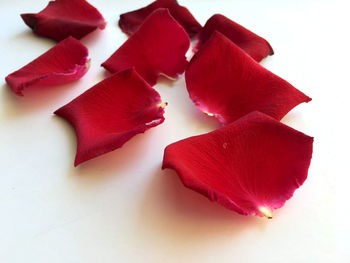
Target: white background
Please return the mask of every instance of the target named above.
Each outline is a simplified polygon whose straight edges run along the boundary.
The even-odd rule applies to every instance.
[[[77,168],[73,167],[76,144],[75,132],[64,120],[54,116],[53,112],[104,78],[106,72],[99,66],[127,39],[117,26],[119,14],[144,6],[150,1],[93,0],[89,1],[98,8],[108,21],[107,29],[89,34],[81,41],[89,48],[92,61],[91,69],[81,80],[68,85],[46,89],[27,88],[23,97],[16,97],[5,84],[4,77],[28,63],[54,45],[51,40],[34,36],[18,15],[25,12],[39,12],[48,2],[41,0],[0,0],[1,23],[0,38],[0,78],[2,82],[0,89],[0,262],[70,263],[123,262],[235,262],[243,263],[269,262],[350,262],[349,237],[350,206],[349,137],[349,77],[350,67],[349,6],[345,1],[251,0],[219,1],[181,0],[181,4],[187,6],[202,24],[214,13],[221,13],[266,38],[275,50],[275,55],[264,60],[263,65],[290,82],[313,99],[310,103],[298,106],[283,119],[284,123],[315,137],[314,153],[308,179],[283,208],[275,212],[272,220],[236,214],[183,187],[174,171],[160,169],[164,147],[170,143],[189,136],[204,133],[217,127],[217,123],[197,110],[188,97],[183,77],[174,83],[163,79],[155,87],[169,104],[166,110],[166,121],[161,125],[135,137],[118,150],[82,164]]]

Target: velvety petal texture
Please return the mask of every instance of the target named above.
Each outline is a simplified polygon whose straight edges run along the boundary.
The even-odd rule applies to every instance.
[[[70,36],[80,39],[81,38],[98,28],[105,29],[106,23],[103,17],[97,9],[84,0],[56,0],[54,1],[50,1],[47,7],[38,13],[31,13],[21,14],[21,16],[24,21],[36,34],[50,38],[56,41],[60,41]]]
[[[185,56],[190,46],[190,40],[184,29],[173,18],[167,9],[156,9],[145,21],[141,26],[114,54],[106,61],[101,65],[112,73],[114,73],[134,66],[136,70],[151,86],[155,84],[160,74],[166,75],[171,78],[175,78],[183,72],[188,63]]]
[[[205,42],[209,40],[212,34],[216,31],[220,32],[232,41],[241,48],[255,60],[259,62],[264,58],[269,55],[273,55],[274,51],[270,45],[266,40],[233,21],[222,15],[218,14],[214,15],[208,20],[203,28],[198,35],[198,42],[195,51],[201,48]]]
[[[149,128],[159,125],[164,121],[164,106],[161,102],[160,96],[147,82],[146,83],[134,69],[128,69],[112,76],[102,81],[54,113],[64,118],[74,127],[77,137],[77,151],[75,161],[75,166],[88,160],[121,147],[130,139],[137,134],[145,132]]]
[[[69,37],[62,41],[42,55],[22,68],[12,73],[5,78],[7,83],[15,94],[22,96],[23,95],[22,90],[32,85],[39,86],[50,86],[63,84],[71,82],[81,78],[87,71],[89,67],[88,50],[80,41],[73,38],[73,37]]]
[[[167,146],[164,153],[163,168],[175,169],[185,186],[190,188],[204,195],[212,201],[217,202],[227,208],[244,215],[254,215],[272,217],[272,210],[282,207],[286,200],[290,199],[297,188],[301,186],[306,179],[312,155],[313,138],[291,128],[262,113],[254,112],[227,126],[204,135],[191,137]]]
[[[132,35],[152,12],[159,8],[168,8],[170,13],[186,31],[190,37],[194,36],[200,31],[202,27],[199,23],[189,11],[186,7],[180,6],[176,0],[156,0],[147,6],[143,8],[133,11],[126,13],[120,15],[119,25],[123,32],[129,35]]]
[[[310,98],[295,88],[289,83],[266,69],[254,60],[230,40],[219,32],[215,32],[199,52],[194,55],[185,73],[187,87],[190,97],[199,109],[208,114],[217,117],[221,123],[228,124],[249,113],[256,110],[269,115],[279,120],[293,108],[303,102],[307,102],[311,100]]]

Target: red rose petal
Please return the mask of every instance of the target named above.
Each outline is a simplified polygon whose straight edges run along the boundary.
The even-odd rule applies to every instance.
[[[103,17],[97,9],[84,0],[56,0],[54,1],[50,1],[46,8],[40,12],[35,14],[21,14],[21,16],[24,21],[36,34],[50,38],[57,41],[61,41],[69,36],[72,36],[79,39],[90,33],[98,28],[105,29],[106,23]]]
[[[187,88],[191,98],[198,108],[210,115],[216,116],[222,124],[227,124],[253,111],[257,110],[269,115],[279,120],[293,108],[301,103],[310,101],[311,99],[287,82],[263,67],[255,61],[221,33],[215,32],[203,48],[197,53],[193,57],[185,73]]]
[[[264,58],[269,55],[273,55],[274,51],[268,42],[263,38],[259,36],[224,16],[219,14],[214,15],[208,20],[203,28],[198,35],[198,40],[199,40],[195,49],[196,50],[200,49],[206,41],[208,41],[213,33],[217,31],[223,34],[241,48],[247,53],[255,60],[259,62]]]
[[[137,10],[126,13],[120,15],[119,25],[123,32],[131,36],[139,27],[150,14],[155,10],[159,8],[168,8],[170,13],[186,31],[190,37],[194,36],[200,31],[202,27],[189,11],[186,7],[180,6],[176,0],[157,0],[145,7]]]
[[[282,207],[286,200],[290,199],[296,189],[302,185],[306,178],[312,155],[313,138],[291,128],[262,113],[254,112],[238,120],[230,125],[206,134],[185,139],[167,146],[164,153],[163,168],[171,168],[177,172],[185,186],[202,194],[212,201],[217,202],[227,208],[244,215],[254,215],[272,217],[272,210]]]
[[[77,150],[75,162],[75,166],[88,160],[121,147],[126,142],[138,133],[142,133],[150,128],[161,124],[164,120],[164,111],[161,101],[160,95],[147,83],[146,83],[134,69],[129,69],[113,75],[94,86],[68,104],[57,110],[55,113],[69,121],[76,131],[77,139]]]
[[[88,49],[79,41],[71,37],[69,37],[62,41],[42,55],[22,68],[12,73],[5,78],[12,91],[16,94],[22,96],[22,90],[27,87],[33,85],[39,86],[58,85],[72,82],[81,78],[87,71],[89,67],[88,58]]]
[[[156,84],[157,79],[160,74],[166,75],[172,78],[176,78],[178,74],[182,74],[187,64],[185,55],[190,45],[190,40],[184,29],[173,19],[167,9],[158,9],[149,16],[138,30],[105,62],[101,65],[105,68],[113,73],[135,66],[136,71],[147,81],[152,85]]]

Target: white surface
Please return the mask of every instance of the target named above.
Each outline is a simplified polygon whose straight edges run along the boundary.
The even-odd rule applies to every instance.
[[[74,131],[64,120],[53,116],[52,112],[104,78],[104,69],[99,66],[127,39],[117,26],[117,18],[120,13],[141,7],[150,1],[90,0],[106,18],[108,25],[104,31],[96,31],[81,40],[89,48],[92,65],[86,76],[76,83],[46,90],[32,89],[25,90],[23,99],[11,93],[4,81],[5,76],[29,62],[54,45],[52,41],[34,36],[19,17],[19,13],[39,11],[46,5],[46,1],[1,0],[0,63],[2,85],[0,91],[0,262],[42,263],[83,262],[237,262],[241,263],[272,262],[338,262],[350,262],[350,253],[348,248],[349,224],[349,123],[349,18],[347,1],[302,1],[192,0],[182,1],[203,24],[213,13],[221,13],[238,22],[269,40],[276,53],[262,63],[270,70],[283,77],[314,99],[311,103],[298,106],[283,119],[284,123],[315,137],[314,154],[308,179],[283,208],[275,212],[272,220],[241,216],[209,201],[200,195],[183,187],[173,171],[160,169],[164,147],[170,143],[189,136],[211,131],[217,123],[198,111],[188,97],[182,78],[175,82],[163,80],[155,87],[169,104],[166,110],[166,121],[161,125],[135,137],[120,149],[85,163],[77,168],[73,167],[76,144]]]

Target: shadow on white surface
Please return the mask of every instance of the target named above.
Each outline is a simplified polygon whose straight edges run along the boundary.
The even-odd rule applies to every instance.
[[[305,103],[294,109],[281,119],[281,123],[282,123],[286,125],[292,127],[292,128],[304,133],[309,133],[310,127],[309,129],[310,124],[305,113],[307,109],[305,110],[302,108],[310,105],[305,105]],[[308,134],[309,136],[313,136],[313,134]]]
[[[102,67],[100,68],[103,70],[98,73],[99,77],[103,80],[113,75],[113,74],[106,70]],[[94,85],[98,84],[96,83],[91,86],[92,87]]]
[[[57,43],[55,41],[49,38],[35,34],[30,28],[25,28],[25,26],[24,26],[22,31],[18,33],[14,34],[13,34],[9,37],[7,41],[14,43],[17,42],[17,44],[21,44],[23,45],[22,41],[27,41],[36,42],[40,41],[43,43],[39,43],[42,45],[44,42],[50,48],[49,46],[53,46]]]
[[[10,119],[34,113],[41,110],[47,108],[57,101],[65,97],[68,90],[75,88],[77,86],[77,82],[73,82],[65,85],[54,86],[50,87],[41,87],[31,86],[23,90],[24,96],[18,96],[13,93],[6,83],[1,86],[2,100],[1,106],[2,108],[2,114],[4,119]]]
[[[19,41],[28,40],[26,39],[31,40],[31,38],[43,39],[44,38],[34,34],[33,31],[28,28],[24,28],[21,32],[14,34],[11,35],[10,38],[11,41]],[[49,42],[54,42],[51,40],[49,40]]]
[[[198,109],[190,98],[186,86],[185,79],[184,75],[180,75],[177,81],[173,81],[166,79],[161,79],[155,87],[155,88],[162,96],[163,101],[167,101],[168,105],[165,110],[166,118],[176,121],[179,125],[178,127],[174,127],[174,130],[180,127],[186,127],[186,129],[190,129],[193,131],[191,135],[192,136],[205,133],[217,129],[221,126],[217,119],[209,116]]]
[[[261,60],[261,62],[259,62],[259,64],[268,69],[270,63],[271,64],[273,61],[275,56],[276,56],[275,52],[273,55],[270,55]]]
[[[81,39],[80,40],[85,46],[89,47],[97,44],[97,42],[101,40],[102,36],[103,38],[105,34],[104,30],[96,29],[96,30],[90,33]]]
[[[53,116],[55,120],[60,123],[67,136],[66,136],[69,141],[66,145],[69,145],[71,150],[69,155],[70,165],[70,169],[68,172],[69,176],[80,176],[86,179],[90,178],[93,181],[97,181],[106,176],[112,176],[117,175],[133,165],[137,165],[137,161],[144,159],[144,155],[148,147],[152,147],[152,139],[149,137],[156,136],[152,133],[155,128],[149,130],[144,133],[136,135],[128,141],[120,148],[87,161],[74,168],[74,162],[76,151],[76,146],[77,144],[75,132],[72,126],[65,120],[57,116]]]
[[[160,75],[157,80],[157,84],[155,85],[164,85],[170,88],[174,87],[175,85],[176,80],[173,80],[163,75]]]
[[[175,242],[183,245],[183,249],[189,249],[193,250],[193,246],[185,248],[187,244],[197,244],[201,248],[201,242],[211,242],[216,238],[222,240],[223,236],[231,240],[235,238],[242,231],[246,228],[256,228],[257,231],[263,231],[268,221],[267,219],[250,216],[242,216],[219,205],[210,201],[198,193],[184,187],[180,180],[174,171],[168,169],[162,170],[158,166],[152,176],[144,197],[139,212],[136,231],[139,233],[140,242],[144,239],[151,238],[153,242],[159,242],[159,246],[170,246],[162,242]]]

